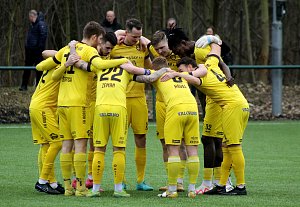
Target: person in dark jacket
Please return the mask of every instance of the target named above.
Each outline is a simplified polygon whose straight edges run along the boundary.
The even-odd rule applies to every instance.
[[[45,50],[46,41],[47,37],[47,30],[48,32],[47,26],[44,20],[44,16],[42,12],[39,12],[39,13],[35,10],[30,10],[29,14],[29,18],[30,24],[27,34],[27,39],[25,45],[25,66],[32,66],[36,65],[43,60],[42,53],[43,50]],[[26,91],[31,72],[30,70],[24,70],[23,74],[21,87],[18,89],[21,91]],[[37,71],[36,72],[36,85],[37,85],[41,77],[42,73],[43,72]]]
[[[101,25],[102,26],[105,28],[106,32],[116,32],[114,31],[118,30],[122,29],[122,26],[118,23],[116,18],[115,15],[114,11],[109,10],[109,11],[106,12],[106,17],[103,21]]]

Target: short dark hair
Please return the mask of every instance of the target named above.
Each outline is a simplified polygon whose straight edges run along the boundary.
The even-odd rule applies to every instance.
[[[167,34],[168,44],[170,49],[172,50],[178,46],[181,42],[183,40],[188,41],[189,39],[182,29],[180,28],[175,28],[173,29],[168,31]]]
[[[161,42],[163,40],[167,40],[167,39],[166,35],[164,31],[159,30],[157,31],[153,34],[151,44],[154,46]]]
[[[104,37],[104,39],[103,37],[104,42],[108,42],[106,41],[110,42],[114,47],[117,43],[117,38],[114,32],[107,32]]]
[[[193,68],[194,67],[197,67],[197,64],[195,60],[189,57],[185,57],[181,58],[179,61],[178,60],[176,64],[177,66],[178,67],[183,64],[186,65],[187,65],[191,64]]]
[[[89,21],[91,22],[88,22],[85,26],[83,30],[83,38],[89,38],[93,35],[96,35],[97,37],[101,35],[103,35],[104,37],[105,33],[106,33],[104,28],[98,23],[94,21]]]
[[[132,31],[133,28],[136,28],[137,30],[141,30],[143,26],[143,24],[138,20],[134,18],[133,18],[126,20],[125,28],[127,29],[125,30]]]
[[[152,69],[157,70],[158,70],[164,67],[169,67],[168,64],[168,63],[165,57],[160,56],[155,58],[154,58],[152,62]]]

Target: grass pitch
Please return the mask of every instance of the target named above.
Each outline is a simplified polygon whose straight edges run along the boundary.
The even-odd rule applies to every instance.
[[[300,130],[300,121],[284,121],[282,122],[250,122],[245,132],[243,146],[246,162],[246,179],[248,195],[239,197],[233,196],[198,196],[194,199],[187,198],[184,193],[181,192],[178,199],[164,199],[157,197],[158,191],[148,192],[135,191],[135,181],[134,142],[132,132],[129,130],[126,165],[126,177],[129,184],[128,191],[132,196],[129,198],[122,199],[113,198],[113,179],[111,166],[112,154],[111,147],[109,147],[106,156],[106,165],[104,179],[102,185],[105,191],[100,198],[87,198],[65,197],[63,195],[55,196],[49,195],[35,191],[34,185],[38,178],[37,163],[37,155],[39,147],[32,144],[31,131],[30,125],[0,125],[0,139],[1,143],[0,158],[0,206],[79,206],[83,207],[100,206],[201,206],[289,206],[300,206],[300,194],[298,190],[300,183]],[[155,125],[150,125],[147,137],[147,160],[146,181],[156,189],[166,184],[166,175],[161,155],[162,153],[160,143],[156,138]],[[56,163],[56,169],[58,180],[62,182],[58,160]],[[201,166],[200,175],[197,186],[201,183],[203,162],[201,160]],[[203,159],[203,151],[201,145],[199,149],[200,160]],[[185,179],[186,187],[188,182],[186,175]]]

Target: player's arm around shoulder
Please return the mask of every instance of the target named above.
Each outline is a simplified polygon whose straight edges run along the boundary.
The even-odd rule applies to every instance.
[[[171,69],[169,68],[162,68],[158,70],[153,73],[152,73],[149,75],[139,75],[134,77],[134,81],[144,83],[152,83],[156,81],[164,74],[169,71],[171,71]]]

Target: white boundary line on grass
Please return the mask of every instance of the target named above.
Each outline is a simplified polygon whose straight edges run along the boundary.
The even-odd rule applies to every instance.
[[[247,123],[249,124],[247,125],[276,125],[289,124],[287,125],[294,124],[292,125],[296,124],[300,125],[300,121],[291,121],[275,122],[271,121],[271,122],[266,121],[262,122],[256,121],[251,121]],[[22,128],[26,129],[31,128],[31,125],[29,124],[24,125],[22,124],[16,124],[12,125],[8,124],[0,124],[0,129],[22,129]],[[156,125],[155,123],[151,123],[147,126],[151,127],[155,127]],[[200,124],[202,125],[202,121]]]

